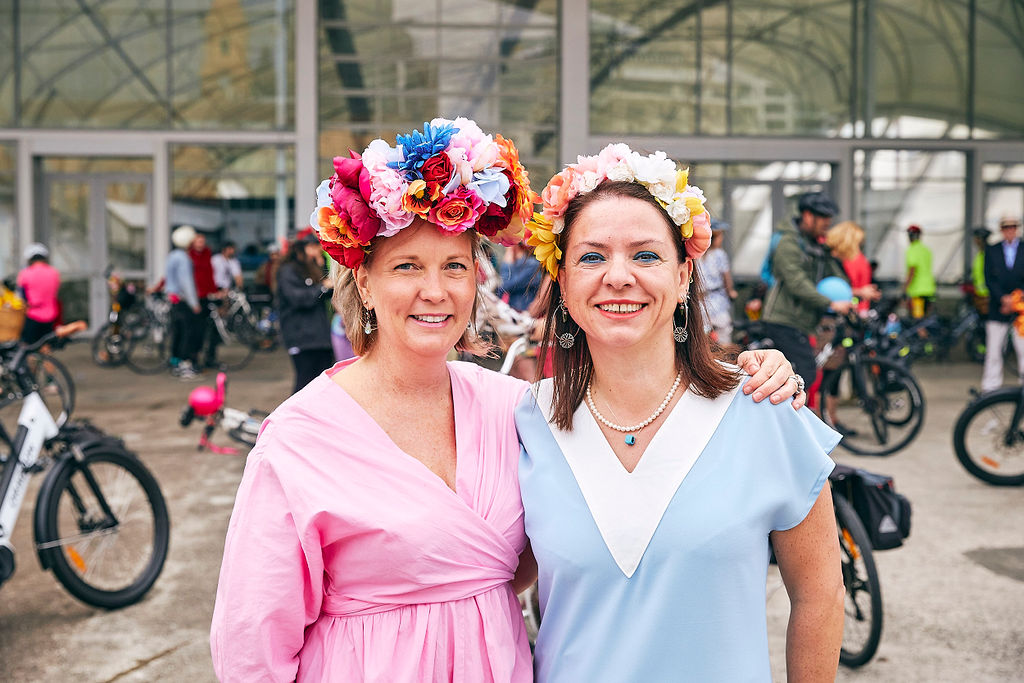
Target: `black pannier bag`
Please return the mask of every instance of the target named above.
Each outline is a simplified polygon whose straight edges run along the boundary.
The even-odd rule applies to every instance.
[[[874,550],[884,550],[899,547],[910,534],[911,522],[911,506],[908,499],[894,490],[893,478],[859,469],[838,465],[831,478],[846,484],[846,490],[850,492],[854,508],[865,527]]]

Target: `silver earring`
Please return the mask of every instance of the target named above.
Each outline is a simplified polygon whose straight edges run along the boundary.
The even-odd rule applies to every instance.
[[[575,342],[575,337],[571,332],[567,331],[558,336],[558,344],[564,349],[568,349],[572,348]],[[563,325],[568,325],[568,315],[567,308],[564,303],[564,299],[560,299],[558,306],[560,311]]]
[[[680,301],[679,307],[682,312],[684,317],[684,321],[682,326],[674,326],[673,331],[673,336],[676,343],[685,343],[688,338],[688,332],[687,328],[688,322],[688,305],[686,299]]]
[[[372,324],[372,319],[374,316],[372,309],[368,309],[364,308],[362,313],[363,327],[364,334],[368,335],[372,333],[375,328]]]

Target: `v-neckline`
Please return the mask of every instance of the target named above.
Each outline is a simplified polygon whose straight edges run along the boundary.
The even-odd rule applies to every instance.
[[[412,463],[424,474],[460,499],[469,504],[470,501],[462,497],[462,489],[458,486],[462,479],[464,459],[462,445],[465,440],[465,427],[460,427],[460,408],[456,390],[456,375],[450,363],[445,363],[449,375],[450,389],[452,399],[455,434],[455,458],[454,487],[448,485],[442,477],[432,470],[422,461],[398,446],[388,433],[350,393],[333,379],[333,374],[360,359],[356,357],[338,363],[325,373],[328,381],[359,411],[393,450]]]
[[[546,380],[538,386],[536,399],[548,421],[551,433],[576,482],[587,508],[612,558],[626,578],[630,578],[638,567],[669,505],[712,438],[740,386],[725,392],[714,400],[698,396],[688,389],[673,408],[631,473],[623,467],[588,408],[581,404],[574,416],[574,430],[566,432],[551,424],[552,381]],[[662,431],[680,429],[685,419],[687,431],[687,441],[677,447],[661,436]],[[579,414],[582,409],[589,417]]]
[[[678,401],[669,408],[666,408],[667,414],[664,420],[656,430],[650,441],[643,450],[632,471],[628,470],[619,458],[610,441],[585,401],[581,403],[574,415],[574,424],[578,429],[581,411],[587,415],[588,429],[592,428],[599,436],[605,446],[606,453],[622,470],[627,477],[637,478],[641,476],[637,474],[644,462],[650,460],[646,457],[656,445],[660,445],[662,432],[676,419],[677,414],[681,415],[683,411],[677,412],[677,408],[685,403],[692,393],[689,387],[685,387],[682,391]]]

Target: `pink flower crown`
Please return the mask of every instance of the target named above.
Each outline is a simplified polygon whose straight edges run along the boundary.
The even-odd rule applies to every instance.
[[[511,140],[485,134],[474,121],[460,116],[453,121],[439,117],[408,135],[397,135],[395,148],[381,138],[371,142],[361,155],[350,151],[350,157],[334,157],[335,174],[317,187],[317,207],[309,219],[325,251],[340,264],[354,269],[362,263],[373,238],[394,236],[418,217],[435,224],[442,231],[455,234],[472,229],[497,242],[510,246],[522,239],[535,202],[540,200],[530,188],[527,172],[520,162],[518,152]]]
[[[564,226],[564,213],[569,202],[578,195],[592,191],[604,180],[634,182],[644,186],[666,211],[672,220],[680,228],[688,257],[696,259],[709,248],[711,240],[710,216],[704,207],[705,198],[700,188],[688,184],[688,169],[677,169],[676,163],[661,151],[645,156],[631,150],[625,143],[609,144],[597,156],[579,156],[577,163],[569,165],[550,180],[541,195],[543,211],[535,214],[528,224],[529,235],[527,243],[535,248],[534,254],[553,278],[557,277],[558,265],[562,257],[559,238]]]

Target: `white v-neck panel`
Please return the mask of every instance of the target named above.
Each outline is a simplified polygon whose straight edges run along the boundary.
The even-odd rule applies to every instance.
[[[572,432],[565,432],[551,423],[553,382],[546,380],[537,385],[536,400],[545,413],[552,434],[570,468],[608,550],[624,575],[630,579],[638,566],[672,498],[710,440],[740,386],[721,394],[717,399],[707,399],[686,391],[655,435],[631,474],[621,464],[586,405],[582,403],[574,415]],[[688,435],[684,442],[672,442],[671,435],[681,433]],[[678,431],[675,425],[684,420],[686,424],[686,432]]]

